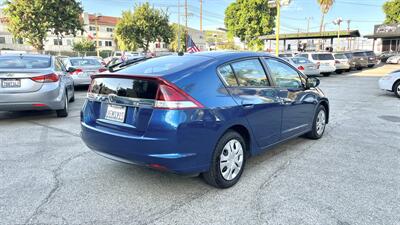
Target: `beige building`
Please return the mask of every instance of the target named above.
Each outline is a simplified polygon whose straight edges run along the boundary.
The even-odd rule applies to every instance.
[[[44,46],[45,51],[62,52],[72,52],[72,43],[82,38],[92,38],[95,42],[96,38],[96,19],[99,30],[98,35],[98,40],[99,50],[106,50],[115,51],[119,49],[114,39],[114,29],[119,19],[118,17],[104,16],[98,16],[84,12],[81,18],[83,22],[85,31],[83,34],[79,33],[76,37],[70,36],[66,36],[59,40],[55,35],[49,33]],[[29,45],[24,39],[15,39],[12,34],[8,31],[7,26],[8,20],[0,9],[0,49],[6,49],[28,51],[34,51],[34,48]],[[192,28],[188,28],[188,32],[199,49],[203,51],[207,49],[207,45],[204,32]],[[168,45],[163,42],[155,42],[150,44],[149,50],[152,52],[159,52],[168,51]]]

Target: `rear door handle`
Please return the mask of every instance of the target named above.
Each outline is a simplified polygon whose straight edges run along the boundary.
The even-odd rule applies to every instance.
[[[243,106],[242,104],[243,108],[247,109],[251,109],[254,108],[254,104],[243,104]]]

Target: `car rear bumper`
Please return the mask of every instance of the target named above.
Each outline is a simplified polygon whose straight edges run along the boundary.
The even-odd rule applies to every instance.
[[[318,75],[320,74],[320,70],[318,69],[308,69],[303,71],[304,74],[309,76]]]
[[[111,159],[122,162],[140,165],[163,170],[175,173],[185,174],[203,172],[208,170],[209,164],[201,164],[198,159],[199,155],[195,152],[186,151],[182,150],[171,138],[154,138],[137,135],[125,135],[92,126],[81,121],[81,137],[87,146],[98,154]]]
[[[337,70],[346,70],[350,69],[350,64],[337,64],[335,65],[336,69]]]
[[[62,109],[64,106],[63,96],[64,92],[60,91],[59,84],[55,83],[56,84],[49,84],[43,85],[41,89],[35,92],[21,93],[0,93],[0,111],[12,111],[35,110],[55,110]]]
[[[90,77],[84,78],[83,77],[71,76],[73,78],[74,86],[83,85],[89,85],[91,83],[91,79]]]
[[[322,73],[330,73],[335,71],[336,69],[336,67],[332,66],[320,66],[319,70],[321,74]]]

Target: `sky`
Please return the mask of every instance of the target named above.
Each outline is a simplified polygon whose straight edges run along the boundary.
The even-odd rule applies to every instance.
[[[336,30],[339,28],[331,22],[340,16],[345,21],[350,20],[350,29],[359,29],[362,35],[373,34],[373,25],[382,23],[385,17],[381,7],[386,0],[335,0],[334,5],[328,13],[325,19],[326,24],[326,30]],[[281,7],[281,33],[297,33],[300,28],[300,32],[306,32],[308,18],[310,18],[310,32],[315,31],[319,31],[319,27],[321,15],[319,7],[315,0],[292,0],[289,6]],[[180,1],[181,7],[180,13],[184,16],[184,9],[183,5],[185,0],[81,0],[85,11],[92,13],[99,13],[103,15],[114,16],[120,16],[122,11],[132,9],[136,5],[141,3],[148,2],[155,7],[168,11],[171,22],[178,22],[178,2]],[[211,29],[212,30],[220,27],[224,27],[224,12],[227,6],[236,0],[203,0],[203,30]],[[200,5],[199,0],[187,0],[189,16],[187,25],[198,30],[200,25],[199,18]],[[342,27],[347,30],[347,22],[343,22]],[[181,22],[184,25],[184,17],[182,15]]]

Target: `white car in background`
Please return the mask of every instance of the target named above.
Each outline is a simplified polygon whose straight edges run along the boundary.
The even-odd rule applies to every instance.
[[[400,64],[400,55],[394,55],[396,56],[392,56],[387,59],[386,63],[389,64]]]
[[[380,89],[388,91],[394,92],[396,96],[400,98],[400,70],[396,70],[379,79],[379,85]]]
[[[349,60],[344,53],[334,53],[333,55],[335,59],[335,63],[336,71],[334,71],[338,74],[344,73],[342,72],[344,71],[349,72],[351,68],[349,61]]]
[[[296,56],[301,57],[303,57],[318,65],[319,65],[319,69],[321,74],[325,76],[329,76],[332,72],[336,71],[336,65],[335,67],[336,62],[332,53],[326,52],[309,52],[305,53],[301,53]]]

